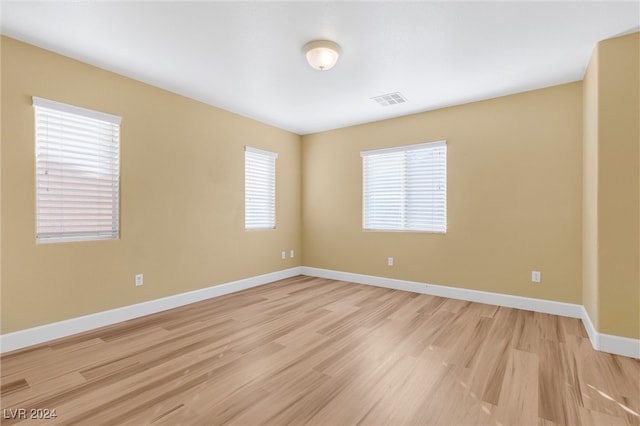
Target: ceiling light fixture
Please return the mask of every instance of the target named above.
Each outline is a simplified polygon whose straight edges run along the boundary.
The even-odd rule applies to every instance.
[[[334,42],[326,40],[315,40],[306,44],[303,49],[307,60],[310,66],[318,70],[323,71],[331,69],[336,63],[338,59],[340,50],[339,46]]]

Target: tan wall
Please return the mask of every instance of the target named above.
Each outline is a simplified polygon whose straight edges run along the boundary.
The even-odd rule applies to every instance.
[[[303,137],[303,264],[307,266],[575,303],[582,303],[582,223],[582,83],[578,82],[516,95],[311,135]],[[419,233],[362,232],[362,169],[359,151],[442,139],[448,140],[448,232],[444,235]],[[531,284],[531,270],[542,271],[542,284]],[[385,266],[388,255],[395,258],[395,267]]]
[[[598,49],[599,78],[598,99],[598,188],[599,300],[599,332],[640,339],[640,286],[639,263],[640,253],[639,202],[639,173],[640,165],[638,161],[640,140],[639,119],[640,74],[639,70],[640,54],[640,32],[600,42]]]
[[[2,37],[2,182],[2,333],[14,331],[300,265],[300,256],[281,261],[280,251],[294,249],[299,255],[301,248],[301,170],[301,137],[8,38]],[[35,241],[34,112],[30,100],[33,95],[123,116],[121,132],[121,236],[120,240],[37,245]],[[244,231],[244,150],[245,144],[277,152],[277,229],[272,231]],[[144,287],[134,287],[135,273],[144,273]]]
[[[599,332],[640,338],[640,209],[638,73],[638,34],[601,42],[594,53],[584,81],[531,92],[307,136],[301,137],[2,36],[1,53],[0,247],[1,329],[4,333],[301,265],[583,304]],[[36,245],[32,95],[122,115],[121,239],[113,241]],[[444,234],[362,232],[361,150],[447,139],[448,143],[448,233]],[[243,145],[277,151],[277,230],[247,232],[243,230]],[[530,270],[542,270],[542,284],[530,283]],[[145,286],[136,288],[132,283],[134,274],[145,273]],[[295,259],[280,260],[280,250],[296,250]],[[395,267],[386,266],[386,257],[395,257]]]
[[[583,243],[583,303],[595,328],[599,329],[598,259],[598,87],[599,71],[598,62],[598,46],[596,46],[588,66],[583,83],[583,233],[582,237]]]
[[[3,268],[2,245],[1,243],[2,239],[2,197],[0,192],[0,300],[2,295],[2,272]],[[0,35],[0,99],[2,98],[2,76],[1,55],[3,44],[4,38]],[[2,177],[3,173],[2,168],[2,150],[0,145],[0,191],[2,187]],[[2,139],[2,119],[1,121],[2,113],[2,103],[0,100],[0,143]],[[2,311],[1,300],[0,302],[0,334],[1,332],[1,323]]]

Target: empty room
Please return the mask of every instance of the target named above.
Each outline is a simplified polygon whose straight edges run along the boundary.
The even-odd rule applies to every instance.
[[[298,1],[1,1],[0,8],[0,168],[0,425],[304,425],[603,425],[640,423],[640,1]]]

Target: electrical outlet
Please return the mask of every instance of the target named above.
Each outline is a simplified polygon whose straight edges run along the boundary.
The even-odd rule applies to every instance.
[[[135,286],[142,286],[143,284],[143,274],[136,274],[135,277]]]
[[[541,281],[541,275],[540,271],[532,271],[531,276],[531,281],[535,283],[540,283]]]
[[[389,266],[393,266],[394,264],[394,258],[392,257],[388,257],[387,261],[387,265]]]
[[[290,258],[293,258],[294,256],[294,250],[292,250],[294,249],[290,250]]]
[[[281,257],[284,261],[286,258],[286,253],[287,252],[283,251],[281,253]]]

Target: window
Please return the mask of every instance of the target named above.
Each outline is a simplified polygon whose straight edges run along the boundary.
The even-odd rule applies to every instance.
[[[245,229],[249,230],[260,229],[271,229],[275,228],[275,164],[278,154],[253,148],[247,146],[245,149]]]
[[[117,239],[119,235],[119,149],[120,117],[110,115],[40,98],[33,97],[35,112],[36,198],[36,238],[39,243],[90,240]]]
[[[446,141],[435,142],[360,152],[363,159],[363,214],[364,230],[406,231],[446,233]]]

